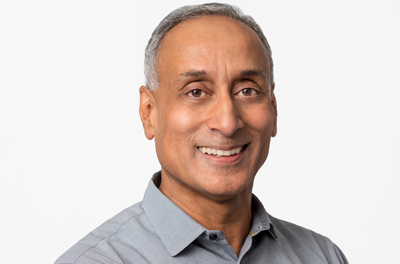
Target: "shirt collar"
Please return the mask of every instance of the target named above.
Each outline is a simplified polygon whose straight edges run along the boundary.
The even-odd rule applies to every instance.
[[[161,172],[157,172],[153,176],[149,183],[144,196],[142,207],[146,214],[150,222],[171,256],[175,256],[191,243],[206,230],[206,229],[189,216],[173,202],[161,193],[156,185],[161,182]]]
[[[144,196],[142,207],[146,214],[150,222],[171,256],[175,256],[200,236],[200,235],[207,230],[189,216],[158,189],[161,181],[161,172],[157,172],[153,176],[149,183]],[[253,217],[251,231],[250,235],[254,236],[258,234],[262,231],[268,230],[271,235],[275,238],[277,238],[273,226],[267,213],[258,198],[253,193],[252,204],[252,213]]]
[[[250,236],[251,234],[253,236],[258,234],[262,231],[268,230],[269,233],[277,240],[277,236],[275,232],[274,227],[269,217],[269,216],[264,207],[258,198],[253,194],[252,199],[252,224],[250,232]]]

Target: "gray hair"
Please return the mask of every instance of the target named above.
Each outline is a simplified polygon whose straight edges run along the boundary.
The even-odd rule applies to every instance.
[[[158,52],[160,48],[162,40],[168,31],[180,23],[187,20],[202,16],[225,16],[240,21],[254,30],[262,41],[267,50],[270,68],[270,80],[271,86],[274,82],[273,73],[273,63],[270,46],[260,27],[251,16],[242,14],[244,13],[237,7],[229,4],[213,3],[207,3],[209,4],[184,6],[173,11],[166,16],[155,29],[149,41],[145,51],[145,61],[144,70],[145,72],[146,86],[152,91],[160,87],[158,76]]]

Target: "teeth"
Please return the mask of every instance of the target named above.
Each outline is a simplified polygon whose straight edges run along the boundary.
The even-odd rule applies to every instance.
[[[240,153],[243,149],[243,147],[235,148],[237,149],[225,150],[219,150],[211,148],[199,147],[199,150],[204,153],[210,155],[215,155],[219,157],[220,156],[229,156],[234,155]]]

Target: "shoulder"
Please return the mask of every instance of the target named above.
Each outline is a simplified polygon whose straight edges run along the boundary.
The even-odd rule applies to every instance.
[[[276,232],[279,232],[282,237],[286,238],[290,238],[297,237],[300,239],[314,241],[312,240],[323,241],[330,241],[328,238],[313,231],[309,229],[303,227],[284,220],[279,219],[271,216],[269,216]]]
[[[300,254],[309,254],[310,251],[318,255],[322,258],[327,260],[328,263],[339,264],[347,264],[348,262],[346,258],[340,249],[327,237],[308,229],[292,223],[269,216],[273,226],[275,232],[278,238],[281,242],[289,245],[292,249],[296,250]]]
[[[77,264],[88,257],[92,258],[96,258],[97,263],[119,263],[119,262],[109,257],[105,258],[101,251],[111,251],[104,255],[112,256],[114,250],[106,245],[113,244],[108,242],[116,238],[122,241],[127,234],[126,229],[133,230],[146,228],[141,223],[146,220],[141,218],[145,217],[145,215],[140,203],[138,203],[130,207],[129,207],[108,220],[88,234],[74,245],[56,260],[55,264]],[[84,261],[81,263],[88,263]],[[102,242],[109,241],[106,243]]]

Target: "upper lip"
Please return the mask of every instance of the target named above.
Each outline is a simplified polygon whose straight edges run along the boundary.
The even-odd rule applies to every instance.
[[[235,145],[199,145],[198,147],[210,148],[220,150],[230,150],[245,146],[247,144],[239,144]]]

